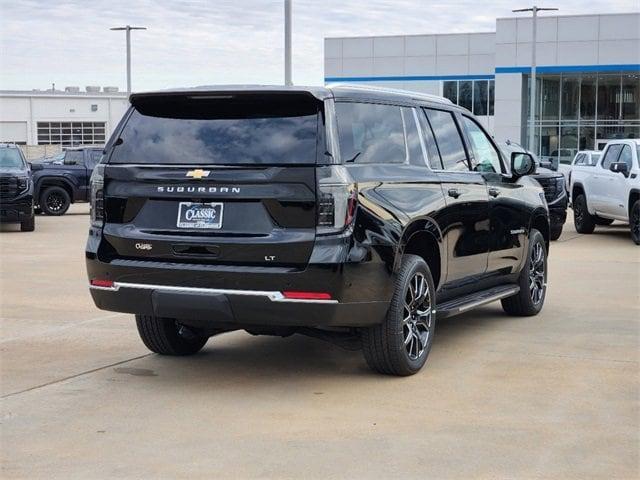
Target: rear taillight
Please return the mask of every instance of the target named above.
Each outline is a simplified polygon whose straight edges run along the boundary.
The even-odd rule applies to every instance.
[[[341,232],[352,223],[357,205],[357,188],[344,166],[318,167],[318,189],[317,234],[333,234]]]
[[[90,214],[92,226],[101,227],[104,222],[104,165],[99,164],[95,167],[91,176],[90,185]]]
[[[94,287],[105,288],[114,288],[114,282],[110,280],[98,279],[93,279],[90,281],[90,285]]]

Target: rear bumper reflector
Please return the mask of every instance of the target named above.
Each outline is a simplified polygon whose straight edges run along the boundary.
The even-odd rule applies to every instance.
[[[111,291],[115,292],[122,288],[129,289],[138,289],[167,291],[187,293],[214,294],[265,297],[274,302],[305,303],[318,303],[333,304],[340,303],[336,300],[332,299],[330,294],[322,292],[276,291],[244,290],[174,286],[132,283],[124,282],[114,282],[106,280],[90,280],[90,288],[96,290]]]

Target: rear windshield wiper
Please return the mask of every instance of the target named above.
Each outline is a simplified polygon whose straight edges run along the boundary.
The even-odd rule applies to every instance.
[[[362,152],[360,151],[359,151],[351,158],[345,161],[345,163],[352,163],[360,156]]]

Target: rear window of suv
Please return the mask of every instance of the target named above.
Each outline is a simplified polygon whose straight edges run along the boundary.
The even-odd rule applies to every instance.
[[[243,95],[182,96],[144,97],[135,100],[131,113],[120,134],[121,143],[114,148],[110,163],[156,164],[214,164],[225,165],[248,164],[315,164],[319,125],[319,102],[307,95]]]

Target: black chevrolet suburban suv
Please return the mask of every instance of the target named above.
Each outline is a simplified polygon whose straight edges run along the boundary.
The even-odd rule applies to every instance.
[[[34,231],[35,227],[33,185],[31,169],[19,147],[13,144],[0,144],[0,223],[20,223],[21,231],[28,232]]]
[[[330,88],[276,87],[213,87],[133,94],[130,108],[106,146],[104,161],[96,167],[91,182],[91,224],[85,253],[91,294],[98,308],[135,314],[140,337],[151,351],[171,356],[197,353],[212,335],[242,329],[254,334],[287,335],[301,333],[361,348],[370,367],[385,374],[411,375],[424,365],[433,341],[436,321],[500,299],[509,315],[536,315],[545,300],[549,238],[548,210],[541,187],[528,177],[535,165],[528,153],[513,153],[509,175],[498,147],[469,112],[439,97],[381,89],[343,86]]]

